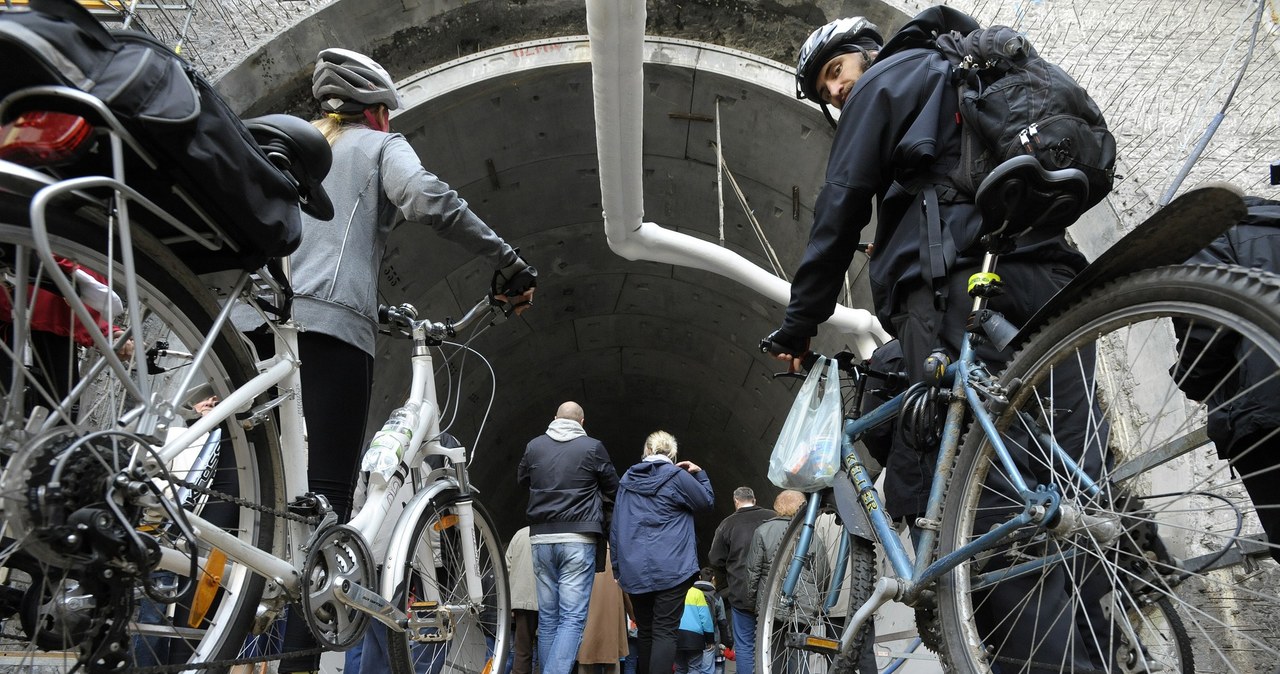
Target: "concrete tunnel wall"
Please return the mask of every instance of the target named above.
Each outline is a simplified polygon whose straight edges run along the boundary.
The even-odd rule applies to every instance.
[[[644,437],[657,428],[672,432],[681,443],[681,456],[707,468],[717,495],[717,512],[698,521],[699,544],[705,552],[717,521],[732,511],[732,489],[748,484],[767,506],[778,490],[765,477],[771,445],[791,405],[796,383],[772,377],[783,368],[757,351],[756,341],[777,326],[784,308],[728,279],[693,269],[625,260],[608,249],[601,218],[589,62],[581,1],[527,3],[333,2],[275,39],[220,78],[219,87],[245,115],[284,109],[309,118],[309,75],[315,52],[331,44],[371,52],[400,80],[407,105],[393,119],[393,127],[407,136],[428,167],[460,191],[478,214],[541,269],[536,306],[523,317],[492,328],[471,343],[491,365],[497,382],[492,408],[487,409],[492,382],[486,362],[473,355],[462,360],[462,406],[445,410],[450,431],[476,451],[472,474],[505,537],[524,524],[525,494],[514,480],[525,442],[545,429],[559,403],[571,399],[584,404],[587,432],[605,442],[620,473],[639,458]],[[760,54],[788,62],[808,32],[828,16],[866,14],[890,31],[907,17],[885,3],[823,1],[767,10],[756,4],[650,11],[645,71],[644,217],[668,228],[714,241],[719,235],[715,154],[717,102],[724,157],[789,275],[801,256],[833,134],[816,106],[794,100],[791,67]],[[413,302],[426,317],[459,316],[486,288],[492,271],[461,249],[417,225],[393,233],[380,285],[383,302]],[[407,342],[383,339],[378,349],[370,433],[398,403],[408,387]],[[726,179],[724,193],[725,245],[767,268],[762,249]],[[851,268],[852,307],[871,308],[862,255]],[[1114,232],[1115,217],[1104,207],[1082,227]],[[831,352],[844,346],[839,336],[824,330],[814,347]],[[473,48],[478,52],[455,59],[456,50]]]

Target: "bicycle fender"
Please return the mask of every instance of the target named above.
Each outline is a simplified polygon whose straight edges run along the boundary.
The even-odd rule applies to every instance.
[[[844,524],[845,529],[851,534],[872,542],[876,542],[869,518],[860,505],[857,494],[851,481],[838,476],[833,485],[833,491],[836,510]]]
[[[454,478],[444,478],[435,481],[427,488],[416,493],[405,506],[395,523],[383,563],[383,570],[379,586],[381,594],[384,598],[391,598],[404,581],[404,561],[409,553],[414,524],[442,492],[460,489],[458,484]]]
[[[1224,182],[1208,182],[1183,194],[1156,212],[1111,246],[1039,309],[1013,339],[1012,343],[1019,347],[1047,321],[1094,289],[1121,277],[1142,270],[1162,266],[1183,264],[1193,255],[1245,217],[1246,211],[1239,188]]]

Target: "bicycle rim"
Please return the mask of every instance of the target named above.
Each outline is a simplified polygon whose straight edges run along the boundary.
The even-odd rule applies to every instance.
[[[193,418],[192,395],[226,397],[252,370],[242,347],[223,336],[202,362],[161,354],[158,343],[167,341],[169,353],[195,353],[210,328],[216,305],[203,287],[167,249],[141,231],[133,234],[141,326],[130,326],[123,267],[107,262],[108,245],[119,261],[119,239],[108,242],[108,227],[79,215],[51,212],[48,227],[58,268],[48,268],[34,255],[24,204],[7,203],[0,230],[4,347],[0,347],[0,409],[9,423],[0,430],[3,463],[4,542],[0,554],[0,656],[11,671],[66,671],[86,661],[89,671],[120,659],[133,668],[210,661],[234,655],[253,617],[263,586],[263,579],[204,547],[193,579],[187,562],[181,572],[138,572],[112,538],[145,542],[157,554],[172,551],[183,537],[174,515],[184,507],[234,532],[248,544],[271,550],[273,521],[268,517],[180,489],[159,477],[151,482],[157,489],[127,496],[107,486],[126,466],[151,456],[129,437],[100,432],[128,430],[139,404],[97,350],[47,330],[49,320],[69,325],[69,307],[48,282],[51,274],[67,273],[63,259],[107,281],[126,311],[113,317],[112,324],[132,331],[135,350],[155,355],[150,364],[128,371],[135,382],[146,380],[156,402],[165,401]],[[275,446],[264,432],[226,424],[175,459],[174,474],[267,505],[274,505]],[[37,495],[60,473],[61,514],[50,514]],[[12,312],[24,296],[63,316]],[[74,545],[54,540],[76,525],[90,542]],[[188,390],[177,390],[190,368],[199,368]],[[176,601],[155,601],[143,589],[144,583],[158,596],[178,594]],[[159,505],[157,493],[176,506],[169,511]],[[185,464],[210,465],[198,472]],[[215,449],[221,460],[208,463]],[[185,425],[179,417],[172,432]]]
[[[412,674],[417,671],[464,674],[494,674],[503,671],[510,646],[511,628],[509,586],[502,546],[491,517],[480,503],[473,502],[477,570],[481,579],[483,598],[478,604],[469,597],[457,510],[450,499],[458,496],[448,491],[438,497],[437,504],[427,509],[413,527],[404,583],[397,591],[395,602],[399,609],[429,621],[417,629],[402,633],[389,631],[387,640],[392,674]]]
[[[765,581],[768,601],[759,615],[757,638],[756,673],[761,674],[815,674],[827,672],[838,654],[838,644],[847,621],[869,596],[874,580],[874,550],[870,542],[849,535],[836,521],[834,510],[825,506],[816,520],[808,549],[798,550],[805,523],[802,513],[793,518],[786,529]],[[799,551],[803,561],[799,581],[791,592],[783,591],[788,567]],[[855,639],[852,649],[855,661],[861,655],[867,633],[865,628]],[[848,538],[848,552],[844,564],[840,563],[841,538]]]
[[[1000,379],[1011,390],[1010,403],[997,417],[997,425],[1028,484],[1055,491],[1062,506],[1046,517],[1046,528],[1025,525],[994,549],[972,556],[940,580],[939,605],[946,650],[958,672],[986,672],[997,662],[1001,671],[1240,672],[1271,671],[1280,654],[1280,574],[1263,541],[1257,511],[1242,481],[1202,434],[1207,420],[1232,415],[1246,399],[1238,393],[1280,378],[1280,281],[1268,274],[1236,268],[1183,266],[1149,270],[1115,282],[1066,310],[1027,343]],[[989,440],[975,428],[962,449],[943,516],[940,550],[953,550],[1022,511],[1011,497],[1006,466],[995,459]],[[1233,462],[1265,449],[1271,437],[1232,448]],[[1273,483],[1280,475],[1273,453],[1268,466],[1247,474]],[[1097,483],[1093,489],[1052,445],[1057,444]],[[1193,372],[1210,393],[1201,404],[1183,394],[1197,385]],[[1210,353],[1230,354],[1225,363],[1213,364]]]

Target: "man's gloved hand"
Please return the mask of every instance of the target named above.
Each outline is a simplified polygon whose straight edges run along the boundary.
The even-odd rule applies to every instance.
[[[809,351],[809,338],[797,338],[789,334],[783,329],[778,329],[769,334],[760,344],[762,350],[776,356],[783,356],[800,357]]]
[[[762,351],[772,354],[778,360],[789,361],[789,372],[801,372],[803,360],[809,352],[809,338],[797,338],[782,329],[777,329],[759,343]]]
[[[491,286],[491,294],[496,299],[510,304],[513,312],[518,315],[531,306],[534,292],[537,285],[537,269],[521,257],[517,256],[515,261],[503,268],[495,270]]]
[[[728,647],[724,649],[724,655],[726,659],[732,661],[736,661],[736,654],[733,648]]]

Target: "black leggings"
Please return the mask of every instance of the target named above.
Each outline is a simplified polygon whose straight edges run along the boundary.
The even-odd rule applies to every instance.
[[[334,337],[314,332],[300,332],[298,336],[299,357],[302,361],[301,376],[303,406],[306,422],[308,446],[308,480],[311,491],[326,496],[342,523],[350,516],[358,461],[363,452],[365,429],[371,395],[373,358],[362,350]],[[275,353],[270,332],[255,332],[250,335],[262,359]]]
[[[327,497],[342,523],[350,516],[358,462],[364,448],[365,425],[371,396],[373,358],[362,350],[333,337],[313,332],[298,333],[299,358],[302,362],[301,374],[302,398],[308,438],[308,480],[311,491]],[[316,645],[302,618],[300,605],[292,605],[289,610],[284,640],[284,651],[308,649]],[[311,671],[319,669],[319,655],[283,659],[278,667],[281,672]],[[270,332],[256,331],[249,334],[262,359],[274,353],[274,344]]]

